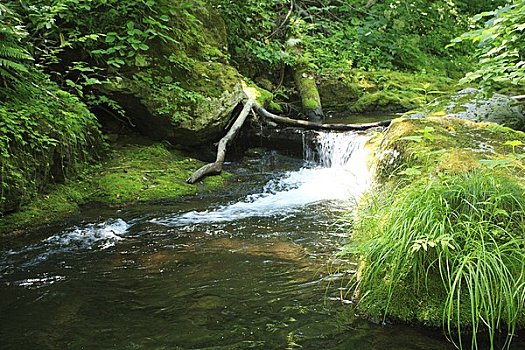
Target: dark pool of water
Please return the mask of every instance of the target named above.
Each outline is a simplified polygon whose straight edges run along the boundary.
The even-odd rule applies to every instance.
[[[314,203],[273,215],[256,215],[217,222],[179,220],[188,212],[209,210],[228,214],[225,204],[237,202],[265,184],[269,173],[297,167],[297,162],[274,155],[279,162],[245,164],[242,173],[252,172],[244,184],[231,187],[231,191],[178,202],[155,205],[138,205],[122,209],[89,208],[75,221],[54,228],[0,242],[0,349],[15,349],[356,349],[443,350],[452,348],[439,331],[403,326],[374,324],[356,317],[353,305],[348,302],[341,289],[348,280],[346,272],[335,273],[338,265],[330,262],[333,255],[346,240],[347,226],[338,219],[348,212],[348,203],[326,201]]]

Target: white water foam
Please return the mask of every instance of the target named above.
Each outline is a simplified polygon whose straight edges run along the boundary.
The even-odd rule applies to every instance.
[[[155,219],[153,222],[170,226],[176,226],[194,223],[219,222],[227,222],[252,217],[265,217],[289,214],[300,210],[308,205],[325,201],[342,201],[354,204],[369,186],[371,176],[366,162],[368,151],[364,146],[369,137],[354,132],[338,133],[318,132],[314,150],[306,147],[305,157],[307,158],[304,167],[297,171],[287,172],[282,178],[268,181],[260,193],[248,196],[242,201],[213,210],[201,211],[192,211],[176,217]]]
[[[116,242],[123,239],[122,235],[127,231],[130,225],[121,219],[115,219],[113,220],[109,220],[103,223],[95,224],[91,224],[81,227],[52,236],[44,240],[45,244],[58,247],[67,247],[74,246],[80,248],[91,248],[106,249],[115,245]]]
[[[20,250],[9,250],[0,255],[0,265],[6,265],[3,260],[9,261],[14,256],[24,255],[30,258],[23,266],[30,266],[35,265],[57,254],[68,253],[80,250],[103,250],[113,246],[123,238],[130,225],[121,219],[111,219],[101,223],[88,225],[61,232],[45,239],[37,243],[27,246]]]

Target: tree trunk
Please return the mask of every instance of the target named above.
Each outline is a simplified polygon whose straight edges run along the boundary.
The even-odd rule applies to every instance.
[[[310,121],[315,122],[321,122],[324,118],[320,97],[314,77],[305,64],[300,63],[294,67],[294,81],[300,95],[303,111]]]

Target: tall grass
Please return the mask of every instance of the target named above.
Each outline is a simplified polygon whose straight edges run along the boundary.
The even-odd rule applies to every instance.
[[[509,345],[517,326],[524,316],[525,289],[525,196],[523,188],[505,177],[483,172],[477,172],[471,174],[450,176],[420,182],[371,199],[359,213],[354,234],[355,238],[349,249],[358,254],[364,262],[360,278],[354,286],[361,296],[363,305],[383,303],[382,311],[385,317],[390,314],[391,303],[402,293],[412,290],[416,295],[438,289],[442,292],[435,294],[439,299],[443,326],[458,347],[463,347],[466,341],[465,334],[469,335],[470,347],[478,349],[476,333],[486,332],[494,349],[496,333],[504,331],[506,339],[505,346]]]

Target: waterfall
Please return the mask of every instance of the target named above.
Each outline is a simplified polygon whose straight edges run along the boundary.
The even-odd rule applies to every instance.
[[[355,203],[368,187],[370,180],[370,174],[366,161],[368,152],[365,146],[368,136],[354,132],[337,133],[333,132],[315,132],[313,142],[304,144],[305,164],[298,171],[290,171],[277,178],[269,180],[259,193],[249,195],[240,201],[235,203],[210,210],[202,211],[192,211],[175,217],[155,219],[156,224],[177,225],[204,222],[225,222],[237,220],[249,217],[263,217],[289,215],[302,210],[308,206],[322,202],[338,202],[350,206]]]

